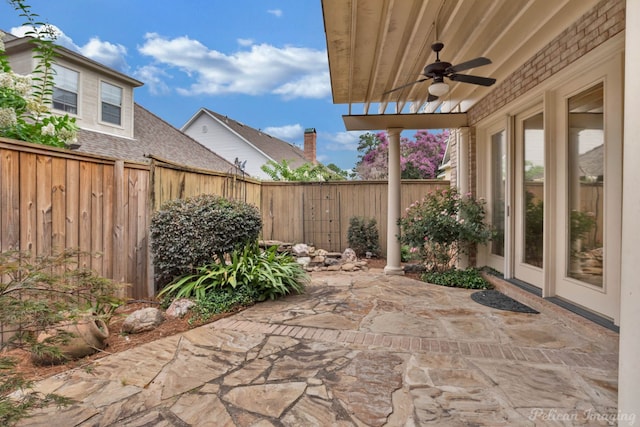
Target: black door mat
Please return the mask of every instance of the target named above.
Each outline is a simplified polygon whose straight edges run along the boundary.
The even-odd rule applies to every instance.
[[[480,304],[493,308],[502,310],[522,313],[539,314],[539,312],[519,302],[496,290],[484,290],[471,294],[471,299]]]

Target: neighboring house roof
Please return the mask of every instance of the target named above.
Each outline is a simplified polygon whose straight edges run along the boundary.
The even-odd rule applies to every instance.
[[[579,162],[580,174],[581,176],[598,177],[602,177],[604,174],[604,144],[601,144],[584,153],[579,156]]]
[[[125,138],[81,129],[78,134],[78,142],[80,146],[77,151],[93,154],[102,155],[124,160],[144,162],[149,162],[148,154],[187,166],[223,172],[232,172],[236,170],[235,166],[202,145],[198,142],[139,105],[134,103],[134,139]]]
[[[308,162],[308,160],[300,148],[290,143],[272,136],[262,131],[243,124],[228,117],[207,109],[202,108],[183,128],[183,129],[196,117],[200,114],[206,113],[214,118],[233,132],[246,142],[265,154],[273,160],[279,163],[283,160],[286,160],[292,168],[296,168]]]

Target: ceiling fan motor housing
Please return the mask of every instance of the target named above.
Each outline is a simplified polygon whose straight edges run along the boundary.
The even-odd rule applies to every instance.
[[[437,61],[426,66],[423,73],[425,76],[434,78],[440,76],[444,76],[447,69],[451,67],[451,63],[438,60]]]

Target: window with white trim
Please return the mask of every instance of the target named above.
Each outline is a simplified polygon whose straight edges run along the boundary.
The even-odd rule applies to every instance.
[[[122,88],[110,84],[105,82],[101,82],[101,120],[104,122],[121,125],[122,95]]]
[[[52,98],[53,104],[53,108],[59,110],[73,114],[78,114],[78,87],[79,73],[77,72],[62,66],[53,64],[54,76],[54,85]]]

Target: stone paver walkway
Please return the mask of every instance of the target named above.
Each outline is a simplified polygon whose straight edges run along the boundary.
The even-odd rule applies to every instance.
[[[262,303],[234,315],[202,327],[97,360],[90,369],[78,369],[38,382],[38,390],[69,396],[78,402],[66,408],[44,408],[22,423],[26,426],[449,426],[615,425],[617,390],[618,334],[580,319],[540,299],[509,290],[513,297],[521,297],[541,314],[524,314],[495,310],[475,303],[469,296],[474,291],[439,287],[373,270],[367,273],[313,273],[313,282],[305,294]]]

